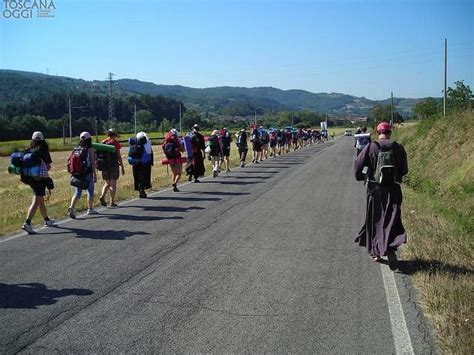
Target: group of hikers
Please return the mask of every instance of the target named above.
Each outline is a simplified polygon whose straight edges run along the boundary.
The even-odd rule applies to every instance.
[[[406,234],[401,219],[401,210],[402,194],[400,186],[402,176],[406,175],[408,170],[406,153],[402,145],[391,140],[391,124],[382,121],[376,128],[377,140],[372,142],[365,126],[355,133],[357,154],[354,164],[354,173],[356,180],[365,180],[367,187],[367,206],[365,222],[355,241],[366,248],[374,261],[380,262],[382,256],[387,256],[390,268],[395,270],[397,261],[395,252],[398,246],[406,242]],[[171,166],[173,191],[177,192],[184,164],[189,181],[200,182],[199,178],[205,175],[204,161],[207,157],[211,162],[213,176],[217,177],[221,170],[230,171],[229,159],[232,141],[235,137],[240,160],[240,166],[244,168],[248,151],[248,139],[252,145],[253,163],[313,144],[324,142],[328,135],[327,131],[321,132],[314,130],[268,129],[253,126],[248,136],[246,129],[240,129],[233,138],[231,133],[225,126],[219,130],[213,130],[209,137],[205,137],[201,134],[199,125],[195,124],[188,135],[181,137],[177,129],[172,129],[165,135],[162,147],[165,157],[161,163]],[[112,128],[106,132],[107,137],[100,146],[93,142],[90,132],[81,132],[79,143],[70,154],[67,167],[72,176],[70,182],[75,188],[68,210],[69,218],[76,218],[76,205],[82,194],[83,190],[87,190],[87,214],[98,214],[93,205],[95,183],[97,182],[97,170],[101,171],[104,183],[100,191],[99,200],[102,206],[116,207],[117,179],[125,173],[124,162],[120,153],[121,146],[118,133]],[[30,186],[33,192],[33,199],[22,227],[29,234],[35,234],[31,222],[38,208],[43,217],[45,226],[53,226],[54,222],[48,215],[45,203],[46,190],[54,189],[54,184],[48,173],[51,167],[52,160],[43,132],[33,132],[30,148],[21,154],[17,153],[12,154],[12,162],[21,155],[23,172],[33,168],[30,159],[39,162],[37,177],[33,178],[22,173],[21,180]],[[151,171],[154,164],[154,158],[151,141],[144,131],[129,139],[128,161],[132,166],[134,188],[139,194],[139,198],[147,198],[146,190],[151,188]],[[106,200],[106,194],[110,194],[109,205]],[[102,150],[102,146],[110,146],[111,149]],[[96,151],[94,144],[101,149]]]

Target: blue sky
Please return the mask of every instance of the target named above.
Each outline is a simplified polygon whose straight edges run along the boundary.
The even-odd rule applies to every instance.
[[[40,72],[89,80],[106,78],[108,72],[117,73],[116,78],[132,78],[162,84],[176,84],[194,87],[233,86],[271,86],[283,89],[302,89],[314,92],[339,92],[376,99],[388,98],[392,90],[397,97],[441,96],[443,86],[444,38],[448,37],[448,85],[453,86],[454,81],[463,80],[472,87],[474,83],[474,0],[412,0],[408,1],[342,0],[325,1],[297,0],[113,0],[55,0],[54,18],[6,19],[0,14],[0,68]]]

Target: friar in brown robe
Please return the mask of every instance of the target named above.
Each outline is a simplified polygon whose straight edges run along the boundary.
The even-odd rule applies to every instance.
[[[353,170],[357,181],[369,180],[367,184],[367,205],[365,222],[355,240],[360,246],[364,246],[375,261],[381,261],[381,256],[387,256],[389,260],[389,265],[392,270],[397,268],[397,261],[395,253],[397,248],[408,240],[402,223],[401,216],[402,193],[400,184],[403,176],[408,173],[407,155],[402,145],[391,140],[391,126],[386,122],[381,122],[377,127],[377,143],[371,143],[362,150],[355,160]],[[384,185],[373,182],[377,164],[378,154],[381,149],[385,150],[392,148],[396,173],[394,183]]]

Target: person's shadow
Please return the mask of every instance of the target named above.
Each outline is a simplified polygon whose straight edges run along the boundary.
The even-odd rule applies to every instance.
[[[463,274],[466,275],[470,275],[474,274],[474,270],[470,268],[462,267],[457,266],[445,263],[435,260],[424,260],[417,259],[413,260],[398,260],[398,272],[403,274],[410,275],[420,272],[431,274],[440,273],[446,273],[450,274],[454,276]]]
[[[70,296],[86,296],[94,294],[91,290],[87,289],[67,288],[55,290],[56,289],[48,289],[46,285],[38,283],[8,284],[0,283],[0,308],[33,309],[37,309],[37,306],[46,305],[51,305],[57,303],[59,298]]]

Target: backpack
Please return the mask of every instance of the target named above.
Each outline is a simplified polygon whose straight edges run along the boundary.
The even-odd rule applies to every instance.
[[[247,144],[247,135],[245,131],[239,133],[236,144],[239,146],[243,146]]]
[[[175,159],[179,157],[179,153],[177,149],[175,144],[172,142],[167,142],[162,145],[162,148],[167,159]]]
[[[78,146],[73,149],[68,159],[67,169],[70,174],[74,176],[81,176],[85,175],[91,171],[91,164],[89,156],[89,151],[87,147]]]
[[[113,153],[102,151],[96,151],[96,165],[98,170],[103,171],[107,171],[114,167],[118,165],[118,161],[117,156],[115,152]],[[103,144],[111,145],[114,146],[113,142],[108,141],[110,142],[103,142]]]
[[[260,138],[260,132],[256,129],[254,129],[252,133],[251,140],[253,142],[258,142]]]
[[[364,137],[360,137],[362,138],[357,138],[356,144],[356,148],[360,150],[362,150],[369,142],[368,138]]]
[[[143,146],[139,144],[134,144],[130,139],[129,142],[128,159],[127,159],[130,165],[136,165],[142,163],[142,156],[144,152]]]
[[[26,176],[36,177],[40,177],[41,159],[38,149],[27,149],[21,152],[15,152],[11,154],[10,159],[10,164],[8,168],[9,172],[16,174],[20,174]]]
[[[381,185],[390,185],[396,183],[397,172],[395,164],[395,159],[393,150],[396,142],[392,142],[394,143],[388,147],[382,147],[378,142],[374,142],[377,146],[379,148],[379,152],[377,158],[377,163],[374,175],[375,182]]]

